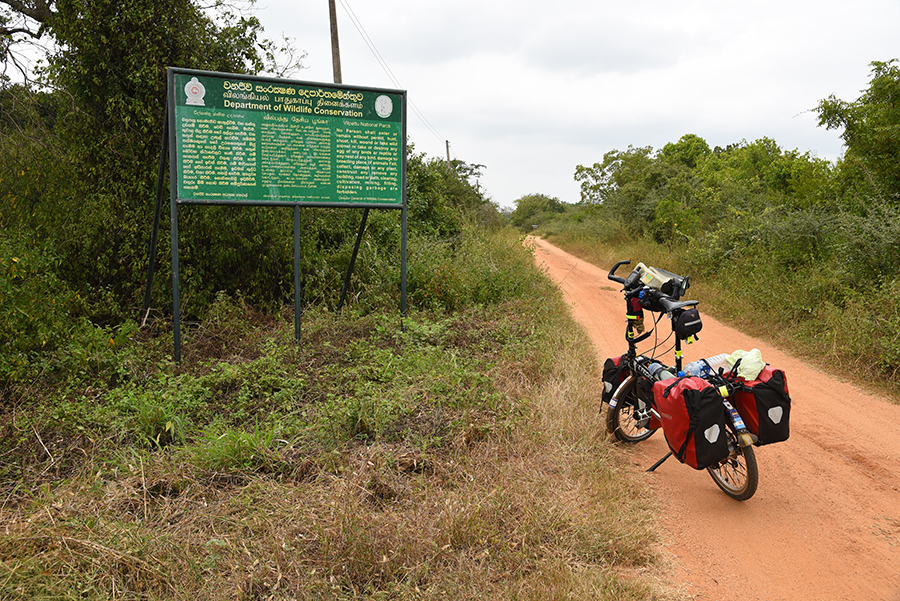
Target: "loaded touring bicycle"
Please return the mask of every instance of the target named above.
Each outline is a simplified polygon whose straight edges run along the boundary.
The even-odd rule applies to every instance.
[[[672,455],[695,469],[706,469],[723,492],[737,500],[749,500],[757,490],[759,477],[754,448],[786,440],[789,435],[790,400],[785,373],[762,363],[758,350],[718,355],[683,365],[682,343],[692,343],[703,326],[695,300],[681,300],[689,286],[689,278],[639,263],[625,279],[615,272],[631,261],[620,261],[608,272],[609,279],[623,286],[627,319],[625,336],[628,347],[626,354],[606,359],[603,370],[604,390],[601,403],[607,408],[606,423],[608,432],[624,443],[639,443],[662,429],[670,452],[647,471],[653,471]],[[655,333],[663,315],[670,319],[672,333],[645,353],[638,353],[637,345]],[[651,330],[645,331],[644,310],[656,315]],[[674,365],[668,365],[660,359],[674,349]],[[667,344],[672,344],[667,351],[659,351]]]

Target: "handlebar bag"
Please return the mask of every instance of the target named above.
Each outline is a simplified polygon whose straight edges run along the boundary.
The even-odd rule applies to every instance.
[[[733,396],[735,408],[741,416],[748,430],[758,437],[758,446],[787,440],[789,436],[789,423],[791,404],[786,377],[783,371],[766,365],[754,381],[742,381],[749,390],[736,391]]]
[[[679,338],[683,340],[688,340],[691,336],[695,336],[702,328],[702,321],[699,312],[695,307],[691,307],[680,313],[675,319],[673,326],[674,331]]]
[[[655,383],[653,387],[654,399],[668,446],[679,461],[699,470],[716,464],[729,455],[728,440],[726,432],[726,411],[721,397],[713,385],[701,378],[692,376],[671,380],[663,380]]]

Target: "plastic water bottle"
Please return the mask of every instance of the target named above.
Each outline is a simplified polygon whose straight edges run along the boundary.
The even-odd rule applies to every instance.
[[[694,361],[685,366],[684,372],[689,375],[701,377],[705,377],[718,372],[719,367],[727,367],[727,360],[728,354],[723,353],[718,355],[712,356],[705,359]]]
[[[647,367],[652,377],[657,381],[675,378],[675,376],[662,364],[658,362],[653,362]]]
[[[701,360],[697,360],[687,364],[684,368],[685,375],[699,377],[703,377],[707,376],[711,373],[711,369]]]

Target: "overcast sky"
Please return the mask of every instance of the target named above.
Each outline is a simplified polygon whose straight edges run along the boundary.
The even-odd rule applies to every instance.
[[[839,132],[818,127],[813,110],[818,101],[832,95],[854,101],[869,83],[870,63],[900,57],[900,3],[896,0],[856,0],[852,3],[803,0],[761,0],[740,3],[717,0],[556,1],[512,0],[337,0],[337,8],[343,84],[408,90],[408,132],[416,150],[437,157],[446,157],[445,140],[449,140],[451,157],[485,166],[480,183],[491,200],[508,208],[523,195],[540,192],[569,203],[579,202],[579,188],[573,177],[575,165],[599,162],[608,150],[639,146],[659,148],[689,132],[703,137],[712,147],[770,137],[782,147],[833,160],[842,154]],[[333,82],[328,0],[258,0],[256,13],[270,37],[289,35],[308,55],[295,79],[314,82]],[[358,22],[393,75],[393,80],[385,71],[353,21]]]

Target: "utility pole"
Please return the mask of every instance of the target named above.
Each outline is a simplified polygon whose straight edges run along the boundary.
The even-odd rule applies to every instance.
[[[450,149],[449,140],[446,140],[446,162],[448,169],[452,169],[450,155]]]
[[[342,80],[340,58],[337,23],[336,8],[335,0],[329,0],[330,25],[332,49],[333,69],[333,75],[334,83],[341,84]]]

